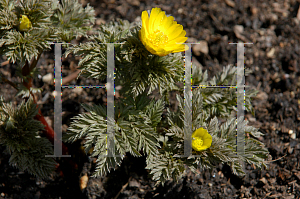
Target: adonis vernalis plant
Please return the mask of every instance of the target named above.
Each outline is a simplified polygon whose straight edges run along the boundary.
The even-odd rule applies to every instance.
[[[209,88],[193,88],[192,115],[192,132],[186,132],[185,126],[184,101],[182,97],[185,67],[183,52],[188,49],[184,43],[187,39],[183,26],[177,23],[172,16],[168,16],[159,8],[152,8],[150,16],[146,10],[142,12],[141,22],[130,23],[124,20],[117,20],[103,24],[90,35],[86,34],[94,20],[94,13],[92,8],[88,6],[84,8],[74,0],[51,1],[45,0],[30,0],[12,1],[2,0],[0,4],[0,53],[6,56],[8,60],[19,63],[24,72],[21,77],[27,80],[22,82],[23,87],[8,81],[3,74],[0,74],[0,80],[14,86],[25,97],[25,101],[16,108],[0,97],[0,143],[7,147],[12,157],[11,162],[19,168],[41,177],[50,176],[53,170],[54,161],[44,161],[44,153],[49,153],[50,143],[45,139],[41,139],[37,136],[43,128],[39,121],[35,121],[37,112],[36,103],[30,96],[34,90],[26,81],[34,78],[32,71],[38,66],[37,62],[42,52],[51,48],[48,42],[69,42],[79,35],[86,37],[86,42],[68,47],[65,56],[71,53],[80,57],[79,67],[81,71],[80,75],[88,78],[92,78],[102,81],[105,85],[107,74],[107,43],[114,43],[115,79],[115,87],[120,86],[120,97],[114,101],[114,118],[107,118],[106,106],[102,104],[92,105],[82,104],[86,112],[74,117],[63,140],[73,142],[83,138],[85,151],[92,157],[96,158],[96,169],[93,176],[104,175],[117,167],[128,153],[136,157],[145,156],[147,165],[153,180],[163,183],[171,179],[177,180],[185,174],[185,168],[193,170],[207,168],[212,169],[219,163],[230,165],[234,174],[243,176],[244,172],[240,160],[259,167],[266,166],[265,161],[269,152],[257,138],[262,135],[256,128],[250,126],[241,118],[235,118],[233,113],[236,109],[236,90],[228,88],[217,89]],[[230,82],[236,82],[236,68],[232,66],[227,66],[209,81],[207,74],[198,65],[193,65],[192,75],[193,79],[193,85],[223,85]],[[236,141],[236,125],[241,125],[243,131],[251,136],[245,138],[245,154],[237,154],[235,149]],[[107,156],[108,143],[107,120],[115,122],[113,136],[115,156]],[[252,112],[251,97],[255,96],[256,91],[250,89],[245,92],[245,109]],[[177,109],[173,108],[174,102],[169,99],[170,93],[177,91],[177,100],[179,105]],[[35,157],[40,160],[32,163],[28,154],[32,154],[40,148],[43,153]],[[10,136],[24,137],[27,133],[31,136],[24,140],[33,147],[24,147],[24,143]],[[184,156],[185,143],[191,147],[191,157]],[[185,135],[190,135],[190,143],[186,143]],[[26,157],[21,149],[26,148]],[[225,123],[218,123],[221,118]],[[26,165],[19,164],[26,161]]]

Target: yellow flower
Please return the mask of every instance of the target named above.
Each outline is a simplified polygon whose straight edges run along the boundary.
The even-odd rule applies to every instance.
[[[32,25],[31,22],[26,15],[22,15],[22,19],[21,17],[19,21],[20,21],[19,30],[22,31],[28,31],[31,27],[32,29]]]
[[[139,33],[139,37],[141,41],[147,50],[152,53],[160,56],[164,56],[170,53],[181,52],[186,49],[185,45],[179,43],[184,43],[187,39],[186,35],[186,31],[183,30],[183,26],[177,23],[172,16],[167,17],[164,11],[159,8],[152,8],[150,18],[147,11],[143,11],[141,16],[142,22],[142,27]]]
[[[202,128],[197,129],[192,135],[192,148],[197,151],[201,151],[206,149],[210,147],[212,142],[212,137],[208,132],[207,130],[201,127]]]

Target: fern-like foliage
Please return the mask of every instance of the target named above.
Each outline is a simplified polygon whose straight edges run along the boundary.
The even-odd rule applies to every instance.
[[[86,137],[85,148],[87,153],[93,147],[93,152],[91,156],[97,157],[97,167],[94,176],[97,176],[105,174],[111,169],[120,164],[127,152],[135,156],[140,156],[143,154],[147,154],[149,158],[158,154],[159,145],[157,140],[158,136],[156,129],[157,124],[160,122],[164,104],[162,100],[155,101],[149,99],[149,96],[145,92],[134,98],[129,95],[127,95],[115,104],[115,118],[107,118],[105,107],[98,105],[93,106],[83,105],[83,106],[88,113],[81,114],[73,118],[73,121],[70,126],[68,134],[63,138],[67,141],[72,142],[79,138]],[[115,156],[111,157],[108,156],[108,152],[107,139],[110,135],[107,135],[107,120],[115,120],[114,135],[114,146]]]
[[[140,24],[130,24],[126,21],[120,20],[116,22],[112,22],[102,25],[95,35],[88,37],[89,42],[81,44],[77,46],[70,47],[66,53],[66,55],[73,53],[78,56],[82,57],[79,63],[82,75],[89,78],[96,78],[105,81],[107,69],[107,47],[105,43],[120,43],[115,45],[115,85],[122,85],[121,94],[131,92],[136,96],[147,90],[150,94],[154,89],[159,89],[160,94],[166,95],[169,91],[178,89],[177,82],[183,82],[184,75],[183,64],[183,58],[180,52],[178,53],[161,57],[149,53],[145,48],[139,39],[138,34],[140,28]]]
[[[166,105],[170,103],[167,97],[170,91],[177,90],[182,93],[184,88],[176,85],[184,80],[184,66],[183,57],[180,52],[162,57],[150,54],[140,41],[138,36],[141,24],[130,24],[126,21],[119,20],[101,26],[96,35],[88,37],[89,41],[78,46],[69,47],[65,55],[72,53],[83,58],[79,63],[82,75],[88,78],[106,79],[107,69],[107,47],[105,43],[115,43],[115,73],[115,85],[122,85],[121,96],[115,104],[115,113],[114,118],[107,118],[106,108],[99,105],[89,106],[83,105],[88,113],[77,115],[71,124],[66,140],[72,142],[80,138],[86,138],[85,148],[87,152],[93,148],[92,156],[97,157],[97,167],[94,176],[102,175],[121,163],[122,159],[127,152],[135,156],[146,155],[147,168],[155,181],[164,183],[168,179],[178,180],[183,174],[187,166],[194,172],[197,168],[206,168],[210,169],[221,163],[230,165],[234,174],[239,175],[244,175],[241,161],[256,165],[257,167],[266,166],[264,160],[267,156],[268,152],[261,142],[255,139],[262,134],[254,127],[250,127],[240,118],[236,119],[231,115],[236,111],[237,97],[236,88],[193,88],[193,103],[191,108],[192,116],[192,131],[202,127],[206,128],[212,137],[212,146],[204,151],[193,151],[190,157],[184,157],[184,146],[187,133],[191,134],[192,132],[185,132],[184,99],[178,95],[179,108],[176,113],[168,110],[166,121],[161,119]],[[231,66],[224,67],[217,75],[209,80],[207,73],[202,71],[199,67],[193,66],[193,85],[235,85],[237,69]],[[245,154],[236,154],[236,125],[242,126],[242,130],[253,137],[245,138]],[[108,157],[108,140],[111,135],[107,135],[107,121],[115,121],[113,140],[116,156]],[[250,98],[255,95],[256,91],[250,89],[246,91],[245,106],[247,111],[253,111]],[[154,101],[148,98],[158,87],[161,100]],[[220,118],[227,121],[223,123],[218,122]]]
[[[15,107],[11,104],[5,103],[2,97],[0,99],[0,144],[5,145],[8,152],[11,156],[9,161],[11,165],[16,167],[21,170],[25,170],[34,175],[41,178],[47,178],[54,171],[56,163],[52,158],[45,157],[45,155],[49,155],[53,153],[52,145],[48,139],[39,136],[39,132],[43,130],[44,126],[38,121],[33,118],[38,112],[36,105],[31,98],[26,102],[23,101],[18,107]]]
[[[89,30],[94,22],[94,10],[89,6],[83,8],[81,4],[79,4],[77,0],[64,0],[60,1],[40,0],[4,0],[0,2],[0,54],[6,55],[9,61],[14,62],[18,61],[22,67],[26,61],[30,61],[34,58],[37,59],[40,54],[45,50],[51,49],[49,42],[69,42],[79,35],[86,35],[87,30]],[[19,31],[20,19],[22,15],[26,15],[33,26],[27,31]]]
[[[240,104],[244,104],[244,101],[237,101],[236,88],[203,88],[199,87],[201,93],[203,97],[203,108],[206,110],[210,110],[210,115],[214,115],[220,117],[228,117],[232,111],[236,110],[237,103]],[[195,68],[193,72],[193,85],[219,85],[217,86],[226,85],[235,85],[237,84],[236,80],[237,68],[229,65],[225,67],[224,66],[222,71],[218,73],[210,80],[208,80],[207,71],[203,72],[198,66],[192,66]],[[251,102],[251,98],[255,96],[258,91],[254,89],[250,89],[246,88],[245,91],[245,110],[250,112],[254,115],[254,110]],[[248,70],[246,70],[245,75],[249,74],[251,72]],[[237,98],[244,100],[244,96]]]
[[[229,115],[226,122],[222,124],[219,123],[217,116],[218,114],[214,115],[210,108],[204,106],[204,99],[202,89],[193,89],[193,111],[192,124],[193,131],[201,127],[206,128],[212,137],[212,144],[210,148],[204,151],[193,151],[191,155],[196,155],[184,158],[184,132],[184,122],[185,118],[184,111],[184,101],[180,96],[176,96],[179,102],[179,109],[177,113],[168,111],[168,117],[169,127],[165,129],[166,133],[165,135],[170,137],[167,142],[164,143],[164,150],[160,150],[161,156],[166,158],[160,163],[148,162],[148,168],[152,170],[153,178],[155,180],[160,180],[163,184],[169,175],[170,177],[170,171],[166,170],[169,166],[161,166],[164,165],[174,165],[185,164],[193,171],[197,168],[196,164],[200,168],[212,168],[220,163],[231,166],[233,173],[237,175],[245,175],[241,163],[241,161],[256,165],[259,168],[268,166],[264,162],[268,155],[268,151],[261,142],[260,142],[254,138],[263,135],[255,128],[247,125],[247,121],[243,121],[242,117],[237,119]],[[243,131],[250,134],[253,137],[245,137],[245,154],[236,154],[236,129],[237,125],[241,126]],[[178,176],[182,175],[179,168],[173,167],[178,173]],[[170,150],[172,150],[173,156],[168,156]],[[229,90],[225,89],[225,91],[230,92]]]
[[[52,25],[55,27],[55,33],[60,39],[57,41],[71,42],[75,37],[85,35],[88,30],[91,30],[93,23],[94,25],[95,17],[94,9],[88,5],[84,8],[82,6],[78,1],[70,0],[62,0],[60,5],[58,1],[53,1],[52,8],[54,12],[51,18]]]
[[[23,65],[27,59],[29,61],[33,58],[37,58],[40,52],[45,49],[51,49],[47,42],[51,40],[51,36],[53,35],[53,30],[49,28],[50,24],[50,17],[52,14],[52,10],[50,9],[51,1],[47,0],[20,0],[22,1],[13,0],[13,1],[7,0],[0,1],[0,54],[3,54],[7,56],[8,60],[14,62],[19,61]],[[22,15],[26,15],[32,24],[32,28],[27,32],[23,32],[19,30],[20,19]]]

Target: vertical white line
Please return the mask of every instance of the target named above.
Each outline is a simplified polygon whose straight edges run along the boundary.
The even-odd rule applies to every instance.
[[[185,51],[185,77],[184,96],[184,112],[185,116],[184,125],[184,157],[189,157],[191,154],[192,149],[191,145],[192,125],[192,93],[191,88],[192,90],[191,83],[191,63],[192,57],[191,44],[185,44],[188,46],[188,50]]]
[[[107,149],[108,151],[107,156],[110,157],[115,157],[114,136],[115,132],[114,128],[115,124],[114,119],[114,91],[115,87],[114,82],[114,69],[115,65],[114,54],[114,44],[112,43],[108,43],[107,46],[107,97]]]
[[[62,80],[61,73],[61,69],[62,63],[61,58],[62,52],[60,43],[57,43],[54,45],[55,49],[54,53],[55,55],[55,65],[54,69],[55,75],[55,85],[54,112],[54,130],[55,134],[54,139],[54,155],[46,155],[46,157],[71,157],[71,155],[63,155],[62,152],[62,109],[61,92]]]
[[[238,43],[237,46],[237,120],[240,120],[244,121],[244,93],[245,87],[244,89],[245,83],[244,64],[244,44],[242,43]],[[237,125],[237,146],[236,151],[237,149],[237,154],[242,155],[244,155],[245,151],[245,136],[244,127],[240,125]]]

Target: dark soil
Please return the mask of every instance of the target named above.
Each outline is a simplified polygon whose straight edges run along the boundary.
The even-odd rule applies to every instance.
[[[145,165],[145,158],[135,158],[129,155],[124,160],[121,166],[104,177],[94,178],[90,177],[94,170],[94,160],[85,155],[81,147],[83,140],[68,146],[74,162],[78,163],[78,169],[72,170],[64,158],[58,160],[64,173],[63,177],[56,173],[49,179],[45,180],[38,179],[26,173],[20,172],[8,164],[9,157],[1,146],[0,167],[0,197],[7,198],[136,198],[281,198],[289,199],[300,198],[300,114],[299,110],[300,102],[299,96],[300,92],[300,1],[294,0],[271,0],[267,1],[259,0],[248,1],[244,0],[188,0],[175,2],[168,0],[159,1],[117,0],[81,0],[84,4],[89,3],[96,9],[97,24],[104,23],[116,18],[126,19],[132,22],[140,19],[141,11],[160,6],[168,14],[174,16],[176,21],[184,27],[190,42],[201,41],[208,44],[208,51],[202,48],[193,47],[193,63],[197,62],[212,75],[221,70],[223,66],[236,63],[236,46],[227,43],[245,42],[252,42],[252,45],[246,45],[245,56],[245,66],[254,72],[245,78],[248,87],[258,89],[259,93],[253,101],[255,109],[255,117],[247,112],[246,117],[250,124],[260,129],[265,135],[259,138],[270,151],[269,168],[260,170],[252,165],[245,165],[246,176],[242,178],[234,176],[228,166],[220,165],[212,171],[202,170],[196,175],[189,172],[177,184],[170,180],[164,186],[158,185],[148,177],[148,171],[144,169]],[[79,103],[105,104],[105,90],[99,89],[63,89],[63,129],[66,130],[73,116],[84,111]],[[39,99],[43,114],[49,122],[53,124],[53,84],[43,82],[42,77],[49,73],[53,73],[53,65],[54,61],[53,52],[44,52],[39,64],[41,76],[37,77],[34,83],[36,87],[42,87],[43,91]],[[67,76],[74,71],[74,66],[79,61],[71,57],[64,60],[63,76]],[[14,100],[14,90],[8,85],[0,84],[1,92],[7,100]],[[1,72],[9,78],[15,80],[15,65],[10,64],[0,68]],[[69,83],[79,85],[97,85],[103,83],[80,78]],[[79,185],[80,179],[87,174],[89,176],[86,188],[81,191]]]

